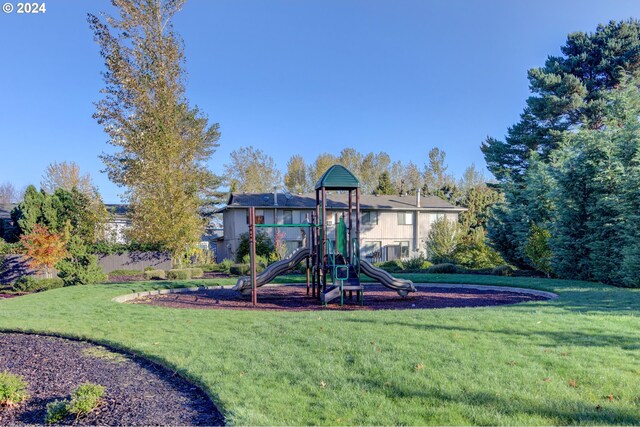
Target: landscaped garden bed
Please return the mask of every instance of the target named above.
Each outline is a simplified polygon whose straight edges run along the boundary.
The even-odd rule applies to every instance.
[[[223,417],[203,391],[179,377],[170,371],[139,357],[109,350],[104,347],[82,342],[52,337],[9,333],[0,333],[0,371],[24,377],[29,398],[13,407],[0,407],[0,425],[23,425],[44,424],[48,404],[68,398],[74,389],[88,382],[104,387],[104,394],[96,408],[86,415],[77,418],[72,414],[63,417],[60,424],[89,425],[219,425],[224,423]]]

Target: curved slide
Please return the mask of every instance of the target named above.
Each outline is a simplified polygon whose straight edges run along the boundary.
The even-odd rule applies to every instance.
[[[360,260],[361,271],[366,275],[373,279],[378,281],[383,285],[397,291],[400,296],[405,296],[410,292],[415,292],[416,289],[412,281],[409,280],[396,278],[387,272],[374,266],[370,263],[364,260]]]
[[[272,281],[276,277],[283,274],[296,267],[297,264],[310,256],[310,249],[302,247],[292,253],[290,257],[274,263],[270,265],[261,273],[256,276],[256,285],[259,287],[264,285]],[[237,283],[232,290],[240,291],[244,294],[251,292],[251,278],[249,277],[245,276],[238,279]]]

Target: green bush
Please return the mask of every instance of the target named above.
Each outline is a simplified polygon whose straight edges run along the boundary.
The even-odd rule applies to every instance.
[[[408,272],[414,272],[418,271],[422,269],[425,262],[426,261],[423,255],[419,255],[409,259],[401,261],[402,269]]]
[[[68,408],[68,400],[56,400],[51,402],[46,405],[46,411],[45,420],[44,420],[46,424],[53,424],[58,423],[62,421],[69,415]]]
[[[206,264],[199,266],[206,272],[210,272],[229,273],[230,267],[235,263],[230,259],[225,259],[219,263]]]
[[[27,384],[22,376],[11,373],[7,371],[0,372],[0,407],[3,406],[11,407],[16,406],[28,399],[30,396],[27,390]]]
[[[193,267],[186,269],[190,271],[190,274],[192,278],[200,278],[204,276],[204,272],[202,268],[194,267]]]
[[[437,264],[433,265],[426,270],[426,273],[437,274],[454,274],[458,273],[458,269],[455,264],[447,263],[443,263],[441,264]]]
[[[512,276],[516,269],[509,265],[503,265],[496,267],[492,270],[492,274],[498,276]]]
[[[235,264],[230,267],[230,274],[240,276],[245,276],[250,274],[250,265],[248,264]]]
[[[168,270],[166,275],[167,279],[172,280],[187,280],[191,279],[191,270],[189,269],[170,269],[172,270]]]
[[[64,286],[63,280],[59,278],[37,278],[33,276],[22,276],[17,279],[15,283],[13,283],[12,288],[17,291],[24,292],[37,292],[44,291],[52,289],[60,288]]]
[[[97,256],[89,253],[86,245],[82,242],[78,236],[73,236],[70,241],[68,249],[71,256],[63,260],[55,266],[58,271],[58,275],[64,282],[65,286],[82,285],[92,284],[102,282],[107,280],[108,276],[103,272],[102,268],[98,263]]]
[[[109,276],[132,276],[143,275],[144,272],[141,270],[135,270],[119,269],[108,273]]]
[[[399,260],[391,260],[393,261],[388,261],[380,263],[376,263],[375,265],[379,268],[380,268],[390,273],[395,273],[403,271],[403,266],[401,261]]]
[[[269,235],[263,231],[257,231],[256,236],[256,254],[264,257],[267,259],[274,251],[274,245]],[[250,247],[249,237],[248,233],[241,233],[239,244],[236,254],[236,258],[237,262],[242,262],[245,256],[249,255]]]
[[[72,391],[71,396],[71,401],[68,403],[67,408],[68,412],[76,415],[76,417],[82,416],[87,414],[94,410],[100,403],[105,391],[105,387],[101,385],[88,382],[82,384]]]
[[[24,248],[20,242],[12,243],[6,242],[4,239],[0,238],[0,255],[23,254],[24,252]]]
[[[258,274],[260,273],[270,264],[269,259],[271,258],[265,256],[257,255],[256,258],[256,271]],[[248,254],[243,258],[242,263],[250,265],[250,257]]]
[[[166,274],[164,270],[147,270],[144,272],[144,276],[146,280],[165,280],[166,278]]]

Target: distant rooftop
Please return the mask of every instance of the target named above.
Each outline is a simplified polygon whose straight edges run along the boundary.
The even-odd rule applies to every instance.
[[[455,206],[436,196],[421,197],[420,207],[416,207],[416,195],[403,196],[391,195],[360,195],[360,209],[365,210],[415,210],[463,212],[465,208]],[[219,212],[229,208],[245,208],[251,206],[261,208],[288,208],[311,209],[315,208],[315,193],[305,193],[297,195],[278,193],[276,206],[274,193],[231,193],[226,207],[222,208]],[[332,209],[348,209],[348,195],[344,193],[328,193],[327,198],[327,208]]]

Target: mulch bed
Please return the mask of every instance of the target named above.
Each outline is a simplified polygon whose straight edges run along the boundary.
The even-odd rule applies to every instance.
[[[453,307],[477,307],[519,303],[528,301],[545,300],[545,297],[506,291],[492,291],[467,288],[432,288],[418,287],[417,291],[404,298],[399,296],[396,292],[379,285],[365,285],[364,306],[358,304],[354,293],[353,299],[345,298],[345,305],[341,307],[335,301],[324,308],[318,300],[306,295],[306,286],[288,285],[286,286],[264,286],[258,289],[258,304],[255,308],[251,305],[250,296],[242,296],[239,292],[228,289],[218,289],[181,293],[148,296],[135,299],[131,303],[146,304],[178,308],[211,309],[268,310],[296,311],[334,309],[352,310],[409,309],[429,309]]]
[[[46,412],[46,404],[55,400],[68,399],[71,391],[85,381],[103,385],[106,389],[102,404],[87,416],[77,419],[70,417],[62,424],[83,425],[224,425],[224,418],[204,392],[168,370],[137,356],[111,351],[103,347],[83,342],[44,336],[7,333],[0,333],[0,372],[6,370],[14,374],[22,375],[27,383],[30,399],[16,408],[0,408],[0,425],[24,425],[43,424]]]

